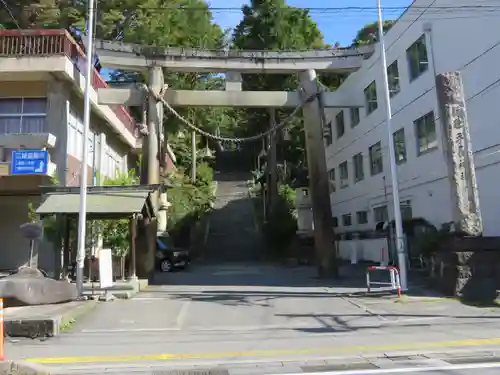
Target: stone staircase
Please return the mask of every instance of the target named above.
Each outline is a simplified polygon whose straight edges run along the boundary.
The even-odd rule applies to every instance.
[[[204,260],[209,261],[223,262],[258,261],[262,252],[262,246],[260,233],[256,227],[252,203],[248,195],[248,189],[246,183],[251,175],[237,172],[217,172],[215,178],[218,184],[214,209],[210,217],[210,228],[207,241],[204,250]]]

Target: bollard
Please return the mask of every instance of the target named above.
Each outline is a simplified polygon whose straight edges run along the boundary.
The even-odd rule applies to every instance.
[[[4,315],[3,300],[4,299],[0,298],[0,361],[4,361],[5,360],[4,353]]]

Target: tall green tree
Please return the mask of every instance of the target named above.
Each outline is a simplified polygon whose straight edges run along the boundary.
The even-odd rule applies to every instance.
[[[225,33],[213,20],[212,14],[209,10],[207,3],[201,0],[173,0],[168,2],[168,9],[163,5],[165,0],[125,0],[126,4],[132,2],[134,6],[129,4],[124,7],[117,0],[103,3],[106,9],[98,19],[97,26],[97,35],[105,39],[117,39],[124,42],[155,46],[188,47],[210,49],[220,49],[224,47],[227,38]],[[177,108],[180,114],[205,130],[212,133],[219,127],[234,128],[234,121],[229,121],[234,118],[236,113],[233,109],[225,108]],[[196,73],[179,73],[164,71],[165,82],[170,88],[188,90],[223,89],[223,81],[218,77],[210,74]],[[165,116],[165,130],[169,137],[173,137],[181,130],[186,130],[186,126],[173,116]],[[146,76],[132,72],[115,71],[111,76],[114,82],[126,81],[145,82]],[[189,147],[190,137],[186,136],[172,143],[180,148],[173,150],[182,152],[185,148]]]
[[[232,47],[236,49],[259,50],[304,50],[324,48],[323,36],[316,24],[311,18],[307,10],[290,6],[283,0],[252,0],[249,5],[242,6],[243,19],[234,29]],[[245,74],[243,78],[243,90],[286,91],[296,90],[298,83],[297,76],[288,74]],[[243,111],[244,115],[239,128],[242,135],[256,134],[269,128],[269,112],[261,109],[249,109]],[[289,135],[291,139],[286,144],[282,144],[283,155],[287,155],[292,163],[303,157],[304,147],[304,136],[301,130],[302,122],[300,118],[296,118],[292,124]],[[286,116],[287,111],[279,110],[277,114],[278,119]]]
[[[366,25],[361,29],[357,32],[356,36],[353,41],[352,45],[355,46],[365,45],[372,44],[378,41],[378,23],[377,21]],[[394,20],[387,20],[383,22],[383,26],[384,34],[388,32],[395,22]]]
[[[32,28],[68,28],[73,25],[83,25],[82,9],[83,5],[78,5],[78,3],[71,0],[4,0],[0,10],[0,28],[9,29],[14,29],[19,28],[23,29]]]

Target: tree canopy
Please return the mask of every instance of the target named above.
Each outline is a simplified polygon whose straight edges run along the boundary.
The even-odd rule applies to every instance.
[[[378,41],[378,22],[376,21],[366,25],[361,29],[357,32],[356,36],[353,41],[352,45],[355,46],[365,45],[372,44]],[[388,32],[395,22],[394,20],[387,20],[383,22],[383,26],[384,34]]]

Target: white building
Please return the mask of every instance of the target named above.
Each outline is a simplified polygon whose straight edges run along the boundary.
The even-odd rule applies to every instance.
[[[398,163],[398,175],[403,216],[424,218],[438,227],[443,223],[451,221],[450,185],[443,150],[443,130],[440,122],[435,84],[435,75],[450,71],[462,71],[463,78],[485,235],[500,235],[497,219],[500,209],[497,186],[500,173],[500,33],[500,12],[487,4],[469,0],[415,0],[386,35],[387,62],[389,75],[393,118],[392,125]],[[375,54],[365,61],[361,69],[349,76],[338,91],[350,95],[365,99],[365,107],[358,110],[327,110],[327,120],[332,128],[332,140],[326,139],[326,156],[332,188],[331,201],[333,216],[338,222],[339,232],[358,230],[374,229],[376,223],[393,217],[388,148],[388,132],[385,121],[385,108],[380,56],[378,45]]]

